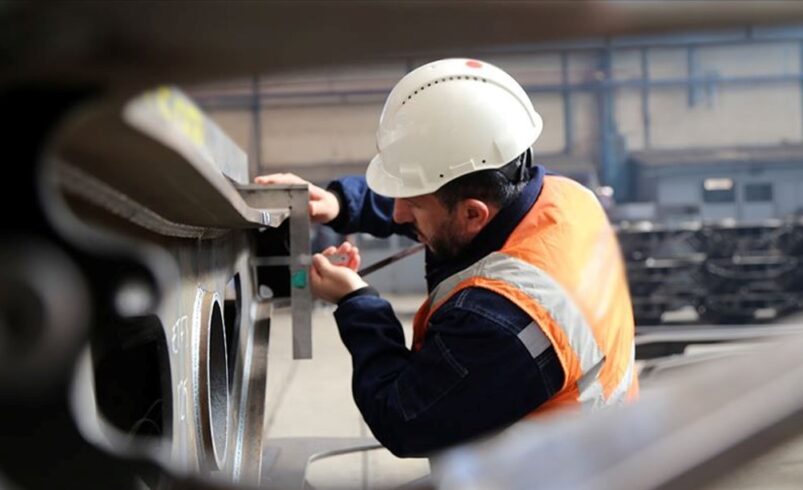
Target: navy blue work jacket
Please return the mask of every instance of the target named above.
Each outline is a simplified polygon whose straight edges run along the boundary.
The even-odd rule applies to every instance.
[[[352,389],[355,402],[375,437],[396,456],[422,456],[503,428],[523,418],[560,390],[564,380],[563,370],[552,346],[534,359],[517,335],[533,321],[524,311],[502,296],[484,288],[468,288],[455,295],[432,315],[422,349],[415,353],[405,346],[402,328],[389,302],[367,288],[342,298],[334,312],[341,338],[352,357],[353,367]],[[427,250],[426,265],[427,286],[430,291],[443,280],[503,246],[507,238],[536,201],[543,183],[544,169],[538,166],[534,176],[517,199],[501,210],[472,241],[465,255],[453,260],[440,260]],[[393,200],[374,194],[367,186],[364,177],[345,177],[328,185],[341,199],[341,214],[329,225],[341,234],[364,232],[383,238],[395,233],[416,239],[411,227],[392,222]]]

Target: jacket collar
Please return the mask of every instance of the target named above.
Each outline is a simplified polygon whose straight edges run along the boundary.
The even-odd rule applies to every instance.
[[[427,287],[430,292],[442,281],[448,277],[466,268],[491,253],[500,250],[510,235],[534,204],[542,188],[545,169],[539,165],[535,165],[532,178],[515,200],[507,206],[501,209],[497,214],[477,235],[465,249],[461,255],[453,259],[447,260],[439,259],[432,254],[428,248],[426,251],[426,275]]]

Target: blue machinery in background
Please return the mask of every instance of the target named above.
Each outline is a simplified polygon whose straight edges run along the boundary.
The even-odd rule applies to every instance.
[[[582,92],[596,95],[598,109],[599,147],[596,154],[602,184],[613,186],[620,201],[633,198],[626,166],[627,154],[623,138],[616,126],[614,97],[617,90],[640,90],[644,150],[650,150],[652,143],[650,112],[650,90],[672,88],[687,88],[689,105],[700,103],[702,91],[710,94],[717,86],[750,86],[798,82],[803,94],[803,26],[769,28],[749,27],[716,32],[658,36],[629,36],[571,42],[513,46],[502,49],[465,50],[478,57],[514,54],[557,54],[560,58],[561,83],[527,84],[523,86],[529,94],[554,94],[562,96],[564,116],[564,147],[560,153],[569,156],[576,141],[572,105],[574,96]],[[741,76],[722,76],[712,72],[700,73],[697,52],[702,47],[771,43],[793,43],[799,45],[800,59],[798,70],[793,73]],[[261,107],[275,105],[290,106],[318,99],[320,104],[347,104],[354,99],[364,101],[366,97],[381,99],[387,95],[393,82],[389,80],[389,85],[383,88],[355,89],[265,91],[255,80],[249,90],[221,93],[202,93],[195,96],[201,106],[208,110],[223,109],[249,109],[254,112],[253,120],[258,121]],[[686,49],[687,76],[673,78],[651,78],[649,74],[649,50],[679,48]],[[616,79],[612,71],[612,63],[615,53],[627,50],[638,50],[640,59],[640,77],[631,79]],[[590,52],[599,55],[597,69],[592,78],[578,82],[570,81],[570,55]],[[443,54],[433,52],[431,56],[403,60],[408,68],[418,65],[426,59],[438,57]],[[254,143],[254,156],[261,156],[261,144]],[[252,166],[259,168],[259,158],[254,158]],[[801,97],[801,117],[803,120],[803,97]],[[548,161],[549,155],[543,155],[544,160]]]

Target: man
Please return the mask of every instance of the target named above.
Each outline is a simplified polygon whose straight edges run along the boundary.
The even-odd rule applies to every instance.
[[[390,305],[357,275],[358,255],[348,243],[314,256],[310,275],[313,294],[337,305],[335,316],[342,339],[353,359],[353,398],[377,439],[398,456],[424,455],[507,426],[520,419],[558,408],[595,408],[619,403],[636,394],[632,310],[618,243],[602,209],[592,193],[570,179],[549,175],[532,161],[531,147],[542,130],[542,122],[523,89],[505,71],[477,60],[449,59],[426,64],[405,76],[391,91],[383,110],[377,135],[378,154],[370,163],[365,177],[348,177],[332,182],[326,190],[310,185],[310,214],[314,221],[326,223],[340,233],[366,232],[381,237],[399,232],[427,245],[426,278],[430,295],[415,317],[413,347],[406,349],[401,326]],[[289,173],[257,177],[260,183],[304,182]],[[334,266],[324,256],[338,252],[350,255],[351,264]]]

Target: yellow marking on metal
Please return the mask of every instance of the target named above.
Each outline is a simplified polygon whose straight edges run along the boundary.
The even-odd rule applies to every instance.
[[[148,97],[153,98],[158,111],[167,121],[171,123],[194,143],[203,146],[205,145],[205,120],[202,112],[193,102],[169,87],[160,87]]]

